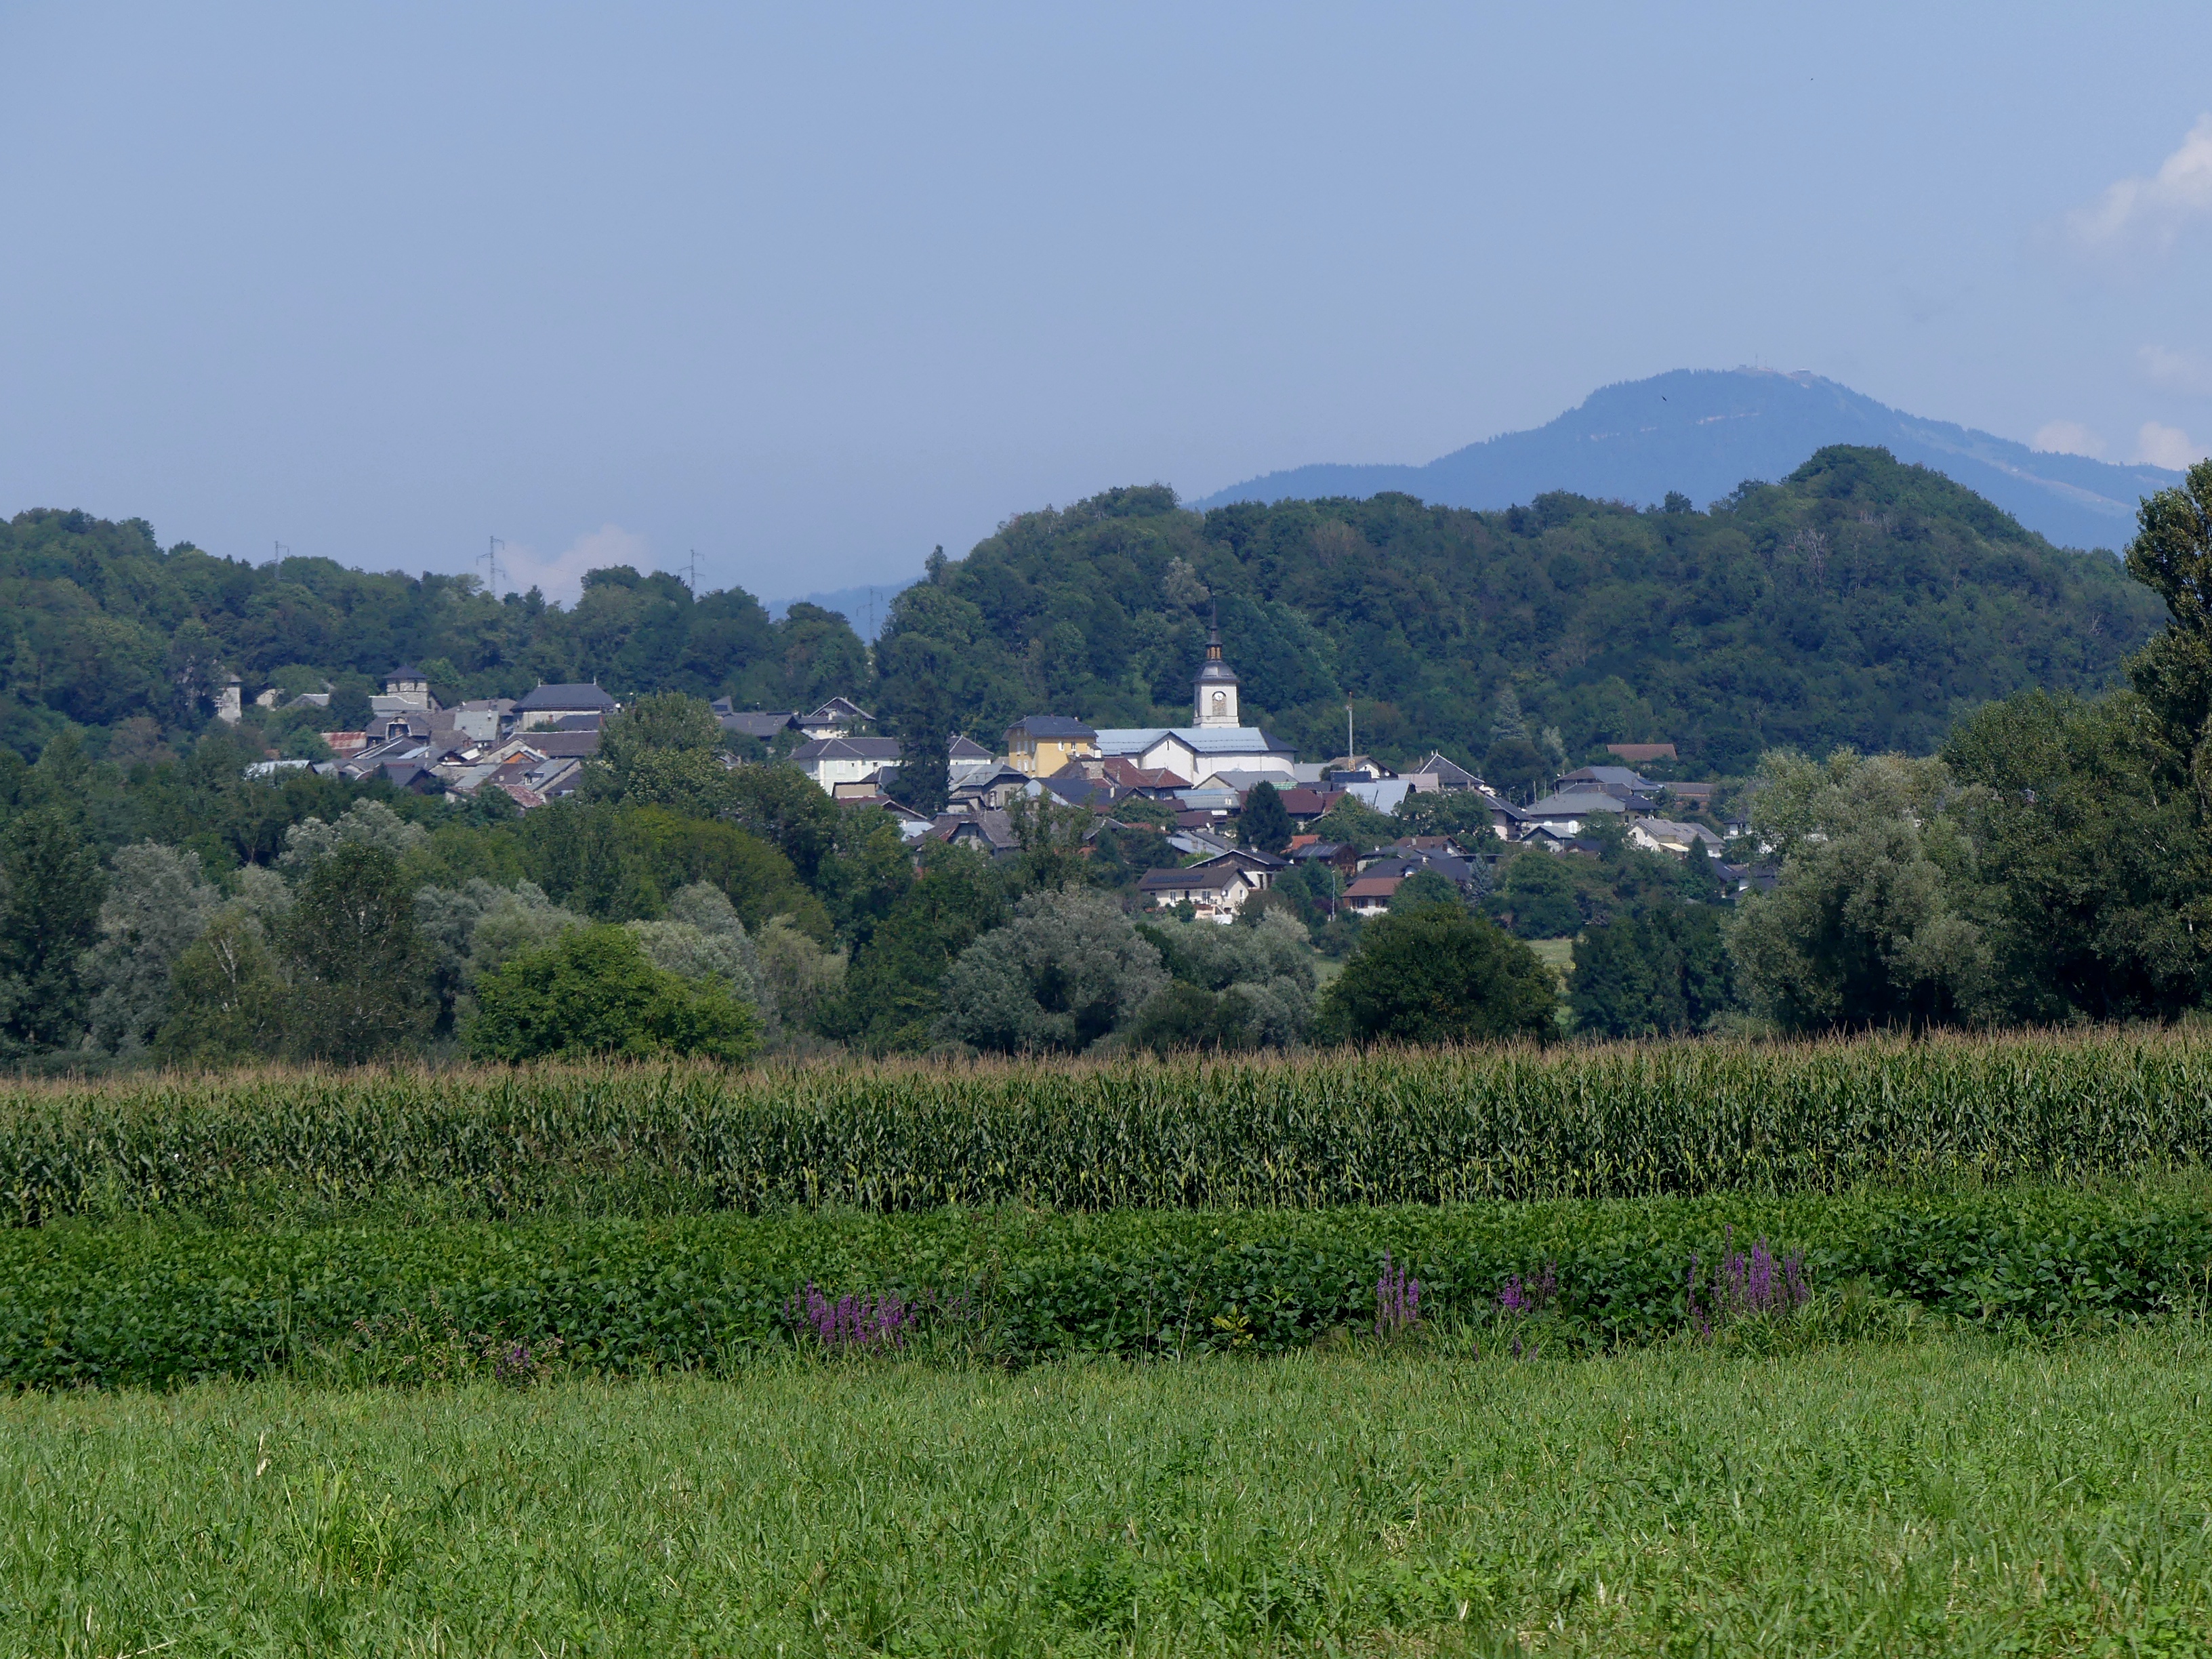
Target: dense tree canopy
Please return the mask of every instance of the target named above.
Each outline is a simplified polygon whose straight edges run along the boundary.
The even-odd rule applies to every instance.
[[[1691,765],[1747,773],[1766,748],[1930,751],[1966,708],[2030,687],[2087,692],[2108,687],[2158,621],[2158,600],[2106,556],[2058,550],[1960,485],[1875,449],[1823,450],[1781,484],[1747,484],[1707,511],[1649,511],[1556,494],[1503,514],[1428,507],[1406,495],[1181,511],[1165,488],[1116,489],[1064,510],[1024,514],[896,602],[887,635],[902,659],[949,665],[933,683],[927,720],[989,736],[1029,712],[1073,714],[1099,726],[1182,724],[1211,609],[1217,605],[1248,714],[1316,759],[1341,750],[1347,697],[1359,748],[1402,763],[1438,744],[1469,764],[1525,751],[1523,783],[1541,775],[1548,732],[1574,757],[1604,741],[1675,741]]]
[[[365,715],[367,694],[390,668],[409,660],[426,669],[441,699],[520,695],[539,682],[599,681],[625,694],[670,690],[801,710],[870,686],[867,652],[842,617],[801,604],[777,623],[751,595],[735,588],[695,597],[677,576],[619,567],[590,572],[574,608],[550,605],[538,592],[491,596],[475,576],[363,573],[324,559],[289,557],[262,565],[215,556],[184,542],[164,550],[144,520],[109,522],[80,512],[37,510],[0,524],[0,712],[9,745],[28,757],[67,721],[97,729],[129,750],[152,750],[177,728],[198,729],[228,672],[241,676],[248,696],[270,684],[293,694],[334,684],[333,715]]]
[[[603,926],[569,929],[550,944],[517,956],[485,979],[479,989],[480,1011],[469,1027],[470,1048],[478,1058],[514,1061],[554,1056],[611,1054],[631,1058],[696,1054],[733,1063],[749,1058],[760,1048],[758,1021],[751,1008],[719,984],[696,982],[653,963],[638,939],[623,929]]]
[[[1431,904],[1384,916],[1370,926],[1358,947],[1323,997],[1322,1030],[1344,1040],[1427,1042],[1547,1038],[1556,1030],[1558,986],[1552,974],[1526,945],[1513,939],[1486,920],[1455,907]]]
[[[1744,773],[1768,747],[1929,752],[1968,708],[2032,687],[2085,694],[2106,689],[2158,621],[2159,598],[2203,579],[2165,548],[2186,543],[2189,495],[2176,491],[2127,574],[2105,556],[2060,551],[1961,486],[1875,449],[1825,449],[1778,485],[1747,483],[1707,511],[1650,510],[1553,494],[1502,514],[1428,507],[1405,495],[1182,511],[1164,487],[1118,489],[1065,509],[1018,514],[962,560],[930,559],[927,579],[900,594],[874,659],[842,617],[800,605],[780,623],[739,588],[695,596],[676,576],[622,567],[590,572],[574,607],[484,592],[475,576],[377,574],[297,557],[257,566],[179,544],[164,551],[145,522],[36,510],[0,526],[0,717],[26,759],[68,722],[93,729],[95,752],[156,758],[203,724],[226,672],[290,693],[331,684],[331,720],[359,721],[378,676],[404,659],[422,665],[441,698],[520,694],[538,681],[599,680],[625,697],[660,691],[804,709],[838,693],[865,700],[913,747],[917,765],[900,787],[925,806],[942,799],[942,748],[957,732],[990,739],[1025,713],[1073,714],[1097,725],[1177,725],[1217,605],[1248,714],[1316,759],[1340,751],[1347,700],[1358,747],[1401,763],[1437,746],[1522,788],[1602,741],[1674,740],[1691,769]],[[2169,653],[2205,655],[2193,611],[2176,630]],[[270,720],[272,740],[312,751],[307,730]]]

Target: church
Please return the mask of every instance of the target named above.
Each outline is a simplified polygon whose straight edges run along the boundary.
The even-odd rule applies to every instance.
[[[1217,615],[1209,631],[1206,656],[1194,680],[1192,725],[1178,728],[1108,728],[1097,732],[1097,747],[1101,757],[1123,757],[1146,769],[1164,769],[1200,786],[1218,774],[1264,774],[1285,785],[1296,781],[1294,749],[1255,727],[1242,724],[1237,678],[1224,659]]]

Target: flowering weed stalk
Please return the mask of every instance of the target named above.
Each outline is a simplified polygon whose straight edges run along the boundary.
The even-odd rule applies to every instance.
[[[1378,1338],[1397,1337],[1409,1332],[1420,1322],[1420,1281],[1409,1277],[1406,1267],[1394,1262],[1389,1252],[1385,1250],[1382,1273],[1376,1285],[1377,1315],[1374,1332]]]
[[[1811,1297],[1811,1290],[1804,1274],[1802,1250],[1778,1258],[1763,1236],[1747,1254],[1734,1249],[1732,1226],[1723,1254],[1708,1278],[1698,1255],[1693,1253],[1687,1277],[1686,1313],[1701,1334],[1711,1336],[1717,1326],[1743,1316],[1778,1316],[1793,1313]]]
[[[1502,1311],[1514,1315],[1533,1315],[1543,1312],[1557,1290],[1556,1264],[1547,1262],[1540,1273],[1533,1273],[1525,1279],[1517,1273],[1510,1276],[1498,1298]]]
[[[799,1328],[811,1331],[824,1348],[839,1352],[903,1349],[907,1333],[915,1325],[919,1307],[894,1291],[866,1297],[848,1293],[832,1300],[811,1280],[787,1300],[787,1314]]]
[[[494,1380],[507,1386],[525,1387],[538,1380],[556,1359],[564,1344],[556,1334],[543,1339],[537,1347],[523,1341],[488,1341],[485,1352],[490,1362]]]
[[[1518,1273],[1510,1275],[1498,1298],[1499,1311],[1512,1321],[1511,1352],[1517,1360],[1524,1354],[1521,1326],[1526,1320],[1541,1314],[1548,1306],[1558,1288],[1556,1263],[1547,1262],[1540,1273],[1531,1273],[1525,1279]]]

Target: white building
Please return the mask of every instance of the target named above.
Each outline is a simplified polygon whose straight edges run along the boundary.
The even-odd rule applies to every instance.
[[[1261,887],[1255,877],[1231,860],[1209,860],[1206,864],[1185,869],[1146,871],[1137,884],[1139,896],[1155,908],[1171,909],[1186,902],[1193,905],[1198,918],[1224,924],[1232,921],[1245,902]]]
[[[1594,790],[1551,795],[1522,810],[1524,834],[1537,829],[1546,829],[1562,837],[1579,836],[1587,824],[1595,818],[1611,815],[1629,822],[1629,808],[1618,797]]]
[[[848,738],[860,726],[872,723],[874,717],[846,697],[836,696],[812,712],[793,718],[804,736],[813,740]]]
[[[1628,839],[1633,846],[1686,858],[1693,843],[1703,843],[1709,855],[1718,858],[1725,845],[1720,836],[1703,824],[1654,818],[1635,821],[1629,828]]]
[[[874,781],[881,785],[887,772],[895,773],[900,760],[900,745],[896,739],[882,738],[836,738],[814,740],[793,750],[790,758],[826,793],[836,795],[839,785],[853,785]]]

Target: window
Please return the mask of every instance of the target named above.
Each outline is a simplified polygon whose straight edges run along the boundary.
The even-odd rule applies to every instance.
[[[1220,691],[1217,691],[1212,694],[1212,705],[1214,711],[1219,713],[1225,708],[1225,694]]]

